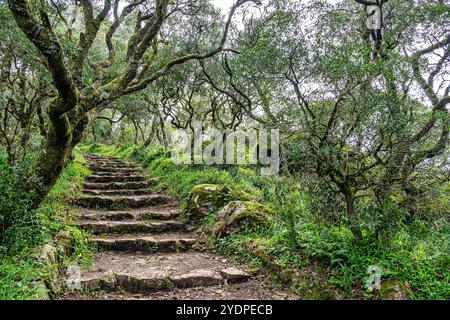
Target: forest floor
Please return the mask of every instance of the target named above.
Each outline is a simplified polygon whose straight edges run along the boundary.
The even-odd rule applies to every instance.
[[[143,169],[133,164],[114,157],[86,155],[92,174],[85,179],[83,194],[77,201],[80,211],[79,227],[92,232],[92,238],[99,250],[95,253],[92,266],[83,268],[81,278],[81,290],[66,293],[59,299],[298,299],[295,295],[286,289],[281,288],[260,272],[235,261],[231,258],[207,251],[192,234],[193,228],[178,219],[177,199],[162,192],[151,191],[153,181],[147,178]]]

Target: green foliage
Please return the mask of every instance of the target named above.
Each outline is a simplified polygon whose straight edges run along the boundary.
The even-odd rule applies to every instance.
[[[226,190],[226,201],[240,200],[260,203],[276,213],[268,228],[247,228],[216,243],[218,249],[248,257],[243,242],[255,239],[284,265],[292,264],[301,267],[306,261],[330,267],[327,274],[330,283],[351,292],[355,287],[364,290],[365,269],[371,264],[380,264],[385,270],[385,277],[396,277],[411,284],[411,297],[420,299],[448,297],[448,251],[450,199],[448,158],[449,126],[449,90],[445,90],[449,71],[449,5],[443,1],[427,0],[415,1],[393,0],[380,2],[380,28],[375,32],[366,31],[366,7],[355,1],[308,1],[279,0],[266,2],[255,11],[256,1],[238,1],[239,8],[224,29],[224,16],[208,1],[169,1],[157,6],[151,20],[142,19],[147,3],[135,3],[122,14],[107,5],[93,25],[86,24],[89,19],[76,19],[78,9],[86,11],[84,3],[77,1],[73,4],[29,1],[27,6],[10,6],[4,1],[0,2],[0,53],[0,254],[4,272],[5,297],[27,297],[27,291],[13,290],[12,280],[16,267],[25,284],[38,277],[43,267],[35,265],[32,251],[62,229],[75,237],[75,257],[84,261],[89,248],[82,232],[69,226],[72,214],[64,199],[76,194],[86,172],[78,155],[69,161],[61,175],[62,162],[82,137],[88,145],[80,147],[84,152],[105,154],[140,161],[152,174],[161,178],[156,188],[164,188],[186,202],[193,186],[203,184],[218,184]],[[281,134],[282,169],[293,176],[260,177],[253,166],[177,166],[170,160],[168,135],[176,128],[192,129],[199,119],[205,128],[234,129],[278,128]],[[203,220],[210,227],[217,213],[215,208]],[[110,28],[114,14],[122,17]],[[32,203],[41,204],[38,210],[31,209]],[[92,9],[100,13],[101,2]],[[149,27],[154,17],[160,22]],[[225,39],[227,50],[220,54]],[[236,29],[236,17],[241,27]],[[96,142],[121,145],[103,145]]]
[[[8,256],[0,255],[0,300],[8,300],[37,299],[38,295],[37,288],[32,285],[37,279],[44,279],[48,277],[50,267],[44,265],[37,257],[23,259],[25,257],[13,256]]]
[[[29,209],[31,205],[33,197],[33,194],[29,194],[22,191],[21,180],[21,175],[22,171],[26,170],[27,163],[23,163],[12,169],[6,162],[7,155],[0,152],[0,238],[0,245],[5,244],[15,244],[14,238],[19,233],[24,237],[28,237],[27,234],[28,227],[35,222],[35,213]]]
[[[73,261],[84,265],[91,261],[92,249],[86,234],[78,229],[70,226],[73,221],[75,212],[68,206],[66,198],[76,195],[84,178],[89,172],[83,164],[84,160],[76,151],[73,159],[69,160],[66,166],[52,191],[37,210],[30,208],[32,195],[25,194],[20,191],[18,181],[12,178],[18,175],[17,168],[9,168],[5,163],[5,154],[0,154],[0,187],[3,192],[0,201],[1,222],[3,227],[0,245],[0,299],[35,299],[39,298],[37,287],[32,282],[49,279],[50,273],[58,266],[47,266],[40,258],[40,248],[44,243],[53,243],[53,235],[62,230],[69,231],[73,238],[73,252],[70,256],[60,255],[65,258],[60,263],[67,264]]]
[[[355,241],[349,228],[343,219],[334,220],[328,218],[321,213],[311,211],[312,203],[318,201],[301,188],[296,179],[281,176],[263,177],[255,170],[244,167],[232,167],[225,169],[209,166],[176,166],[169,157],[167,152],[159,149],[144,150],[129,146],[117,148],[98,146],[96,150],[108,150],[109,154],[127,155],[148,165],[149,174],[162,178],[157,188],[163,187],[180,196],[182,200],[186,200],[193,186],[204,183],[218,184],[229,189],[231,193],[230,200],[247,200],[246,197],[263,204],[275,212],[275,217],[268,228],[245,229],[241,232],[214,241],[214,249],[224,253],[237,256],[255,265],[261,265],[262,261],[243,244],[250,241],[264,247],[268,255],[277,260],[283,265],[303,268],[309,265],[316,265],[319,275],[310,279],[307,287],[320,282],[321,276],[327,279],[328,284],[320,284],[321,291],[336,287],[344,291],[344,296],[353,297],[378,298],[377,293],[366,292],[367,267],[374,265],[380,266],[383,271],[382,279],[395,278],[407,282],[411,290],[409,297],[415,299],[448,299],[450,295],[450,280],[448,270],[450,263],[450,231],[447,220],[427,220],[415,218],[410,224],[400,218],[406,214],[398,209],[394,200],[381,209],[367,202],[361,209],[365,227],[365,236],[362,242]],[[201,223],[208,229],[214,224],[218,210],[207,213]],[[381,235],[377,232],[381,226],[384,231]]]

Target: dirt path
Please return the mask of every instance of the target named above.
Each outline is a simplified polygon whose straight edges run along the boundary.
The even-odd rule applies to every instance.
[[[246,271],[246,267],[227,257],[203,251],[190,231],[190,227],[178,220],[177,202],[173,198],[163,193],[151,192],[152,180],[148,180],[143,169],[135,165],[116,158],[90,155],[86,156],[93,174],[86,179],[83,196],[78,199],[77,203],[81,208],[80,227],[92,232],[92,240],[96,242],[100,252],[95,253],[93,266],[82,271],[82,290],[63,297],[73,299],[290,299],[295,297],[285,290],[277,289],[261,275],[250,276]]]

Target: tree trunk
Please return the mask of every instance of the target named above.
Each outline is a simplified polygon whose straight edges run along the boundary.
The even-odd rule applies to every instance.
[[[92,125],[92,131],[93,139],[93,143],[95,144],[97,143],[97,139],[96,134],[95,127],[96,126]]]
[[[60,135],[56,132],[52,128],[46,138],[44,146],[37,159],[34,167],[34,171],[31,183],[31,187],[37,192],[34,204],[37,208],[47,195],[57,180],[64,166],[66,160],[72,151],[70,147],[71,139],[71,132],[67,131],[64,135]]]
[[[79,119],[73,124],[71,124],[67,115],[57,117],[53,117],[45,141],[44,146],[35,163],[33,176],[29,180],[29,189],[34,190],[36,193],[33,204],[36,209],[39,206],[48,194],[56,182],[62,171],[67,160],[71,155],[74,148],[81,141],[84,132],[89,122],[87,115],[78,115]]]
[[[167,136],[167,133],[165,127],[165,123],[160,111],[158,110],[157,116],[159,121],[162,137],[162,144],[164,149],[167,150],[169,144],[169,140]]]
[[[148,137],[145,141],[143,145],[145,148],[149,146],[154,138],[154,137],[156,134],[157,127],[156,126],[156,121],[154,118],[151,125],[150,133]]]
[[[7,159],[9,166],[13,166],[15,162],[15,153],[13,148],[9,140],[6,146],[6,150],[8,157]]]
[[[344,194],[348,216],[350,217],[352,225],[351,225],[350,229],[352,233],[355,238],[355,240],[359,241],[363,238],[361,229],[357,226],[354,224],[357,222],[357,218],[356,213],[354,207],[354,198],[353,193],[350,186],[347,184],[345,184],[342,189],[342,193]]]

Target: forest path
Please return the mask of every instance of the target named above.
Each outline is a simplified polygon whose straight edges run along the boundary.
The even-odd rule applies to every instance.
[[[151,192],[152,180],[146,177],[142,168],[117,158],[93,155],[86,155],[92,174],[85,181],[83,194],[76,202],[81,207],[79,227],[92,232],[92,240],[97,244],[99,251],[95,253],[92,266],[82,270],[81,283],[83,290],[63,296],[62,299],[256,299],[289,299],[295,297],[287,291],[275,288],[263,275],[250,276],[243,265],[234,261],[230,258],[207,252],[200,247],[192,233],[192,227],[185,224],[178,219],[177,201],[163,192]]]

